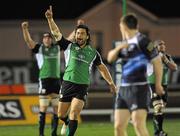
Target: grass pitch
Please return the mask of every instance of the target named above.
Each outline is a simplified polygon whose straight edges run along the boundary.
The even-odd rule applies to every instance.
[[[113,130],[113,123],[107,122],[82,122],[79,126],[77,132],[76,131],[76,136],[112,136],[114,135]],[[0,136],[38,136],[38,126],[36,125],[32,126],[7,126],[5,127],[1,126],[0,129]],[[170,136],[180,136],[180,119],[166,119],[164,122],[164,128],[169,135]],[[148,120],[147,126],[150,133],[150,136],[153,136],[153,129],[152,120]],[[129,124],[128,129],[128,135],[131,136],[135,136],[134,130],[131,124]],[[50,136],[50,133],[51,129],[50,125],[46,125],[45,132],[45,136]],[[58,130],[58,134],[60,132],[61,126],[59,126]]]

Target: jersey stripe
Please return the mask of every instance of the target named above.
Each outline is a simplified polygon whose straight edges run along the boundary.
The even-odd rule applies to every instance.
[[[72,43],[70,43],[67,48],[64,52],[65,60],[65,66],[67,67],[70,57],[70,49],[72,45]]]
[[[43,58],[42,49],[42,45],[39,49],[39,51],[36,55],[37,62],[39,69],[41,69],[43,65],[44,59]]]

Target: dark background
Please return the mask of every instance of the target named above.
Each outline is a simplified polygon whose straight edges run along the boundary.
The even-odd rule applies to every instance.
[[[44,13],[49,6],[50,5],[54,6],[53,7],[54,15],[55,18],[64,19],[73,19],[78,17],[89,9],[101,2],[106,0],[4,0],[6,1],[1,1],[0,14],[0,20],[4,20],[25,19],[40,19],[44,18]],[[172,1],[166,0],[131,0],[133,1],[139,5],[150,11],[152,13],[159,17],[164,18],[176,18],[180,17],[180,12],[179,7],[178,0],[170,0]],[[118,1],[122,1],[120,0],[115,0]]]

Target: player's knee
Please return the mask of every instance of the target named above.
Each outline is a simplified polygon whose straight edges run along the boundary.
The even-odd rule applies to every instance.
[[[61,112],[58,112],[58,118],[61,118],[59,119],[64,118],[67,116],[67,115]]]
[[[58,107],[56,106],[53,107],[53,112],[54,114],[58,114]]]
[[[114,127],[115,131],[123,131],[125,127],[124,124],[117,122],[115,122]]]
[[[133,120],[133,125],[136,130],[142,130],[143,127],[144,129],[144,123],[143,122],[139,120],[135,120],[134,122]]]
[[[76,110],[71,110],[70,113],[70,119],[72,120],[76,120],[78,117],[79,112]]]
[[[63,117],[65,116],[58,116],[58,117],[61,121],[65,122],[65,121],[67,117],[68,116]]]

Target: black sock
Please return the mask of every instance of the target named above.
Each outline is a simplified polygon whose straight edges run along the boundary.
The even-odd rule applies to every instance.
[[[57,114],[53,114],[52,120],[51,123],[52,130],[51,135],[53,136],[57,136],[57,133],[58,121],[59,120]]]
[[[78,121],[76,120],[70,120],[69,122],[68,129],[69,127],[69,131],[68,136],[74,136],[75,133],[78,125]]]
[[[61,116],[60,118],[65,124],[66,125],[70,124],[69,123],[69,119],[67,115],[66,117],[62,118]]]
[[[46,113],[44,112],[39,112],[39,134],[40,136],[44,136],[44,131],[45,123],[45,119]]]
[[[158,133],[164,129],[162,129],[163,121],[163,114],[159,115],[154,115],[153,121],[155,132],[155,134],[160,134]]]

